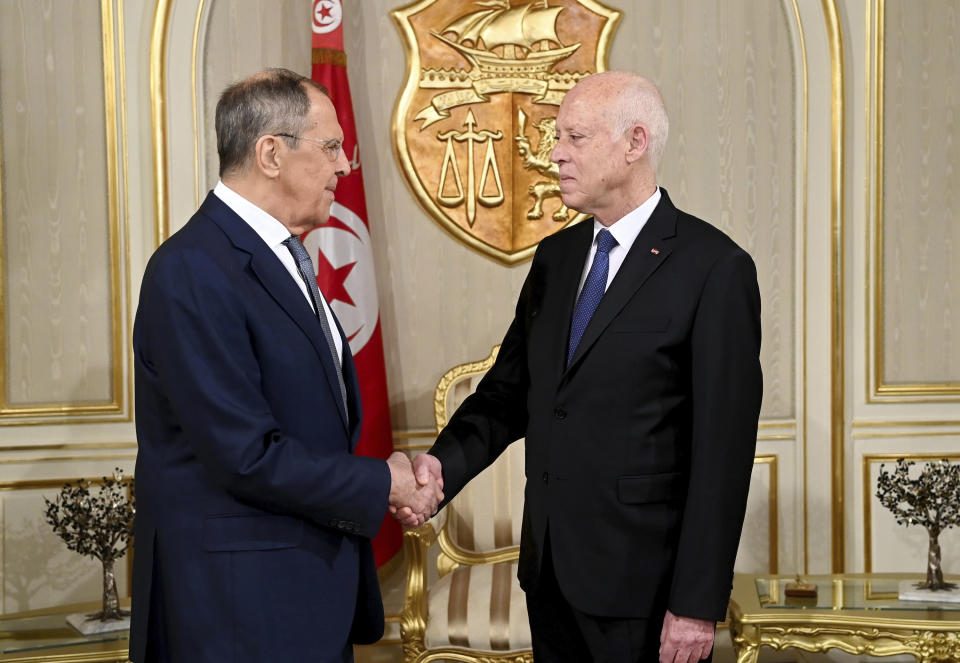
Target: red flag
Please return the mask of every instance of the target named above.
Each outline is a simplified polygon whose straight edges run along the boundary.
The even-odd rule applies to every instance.
[[[343,47],[342,14],[341,0],[313,0],[312,79],[328,88],[344,135],[343,149],[351,163],[351,173],[339,180],[329,223],[308,233],[304,242],[318,269],[318,284],[341,323],[353,353],[359,380],[363,411],[362,433],[357,450],[362,455],[387,458],[393,450],[385,367],[372,248],[362,179],[360,158]],[[402,541],[400,524],[388,514],[373,544],[377,567],[390,559],[400,548]]]

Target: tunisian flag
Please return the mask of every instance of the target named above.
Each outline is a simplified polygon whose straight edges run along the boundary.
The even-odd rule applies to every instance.
[[[346,58],[343,45],[341,0],[313,0],[312,43],[312,79],[329,89],[344,136],[343,148],[351,164],[351,173],[339,180],[329,222],[311,231],[303,241],[316,266],[318,284],[344,330],[354,357],[359,379],[363,411],[362,433],[356,450],[363,455],[387,459],[393,449],[382,338],[372,248],[367,217],[359,151],[346,69]],[[402,533],[399,523],[388,514],[373,544],[377,567],[390,559],[401,547]]]

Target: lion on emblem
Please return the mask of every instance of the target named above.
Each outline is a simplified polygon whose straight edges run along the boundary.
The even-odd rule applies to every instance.
[[[543,203],[546,198],[560,197],[558,166],[550,160],[550,155],[556,143],[554,117],[546,117],[534,125],[539,131],[540,137],[535,154],[526,133],[526,114],[521,108],[518,112],[519,131],[515,138],[519,155],[523,160],[523,169],[536,171],[551,179],[534,183],[528,187],[529,195],[535,198],[534,206],[526,214],[528,220],[537,220],[543,217]],[[551,216],[555,222],[567,222],[568,209],[561,200],[560,208]]]

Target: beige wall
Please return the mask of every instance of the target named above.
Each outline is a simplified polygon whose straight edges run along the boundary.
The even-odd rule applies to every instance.
[[[610,67],[644,71],[661,85],[671,116],[671,135],[660,179],[678,205],[713,222],[741,242],[757,258],[763,301],[765,396],[750,511],[738,568],[751,571],[914,570],[925,556],[923,533],[898,528],[871,495],[879,464],[895,454],[960,455],[960,353],[954,347],[960,302],[957,282],[958,204],[955,93],[960,2],[889,0],[654,1],[608,0],[624,14],[610,53]],[[117,463],[130,470],[135,450],[130,398],[129,331],[143,267],[159,236],[182,226],[217,176],[211,111],[224,84],[266,65],[281,65],[309,74],[308,0],[76,0],[49,2],[0,0],[0,174],[3,359],[0,407],[0,494],[8,537],[29,526],[39,494],[30,481],[104,474]],[[461,245],[425,214],[401,176],[389,134],[394,106],[407,71],[402,41],[388,12],[404,4],[394,0],[354,0],[345,9],[348,61],[376,263],[393,423],[401,446],[427,444],[435,382],[453,364],[484,357],[505,331],[528,263],[508,268]],[[960,539],[949,534],[944,546],[948,570],[960,568]],[[7,611],[57,601],[59,595],[41,593],[26,603],[4,601]]]

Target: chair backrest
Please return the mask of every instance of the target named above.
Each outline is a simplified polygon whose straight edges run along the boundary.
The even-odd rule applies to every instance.
[[[457,562],[471,564],[497,562],[518,558],[525,482],[523,440],[519,440],[508,447],[495,462],[471,481],[446,507],[446,520],[440,535],[440,543],[445,553]],[[435,393],[435,418],[438,432],[443,428],[456,409],[474,390],[488,369],[494,364],[499,348],[497,344],[486,359],[454,367],[441,378]]]

